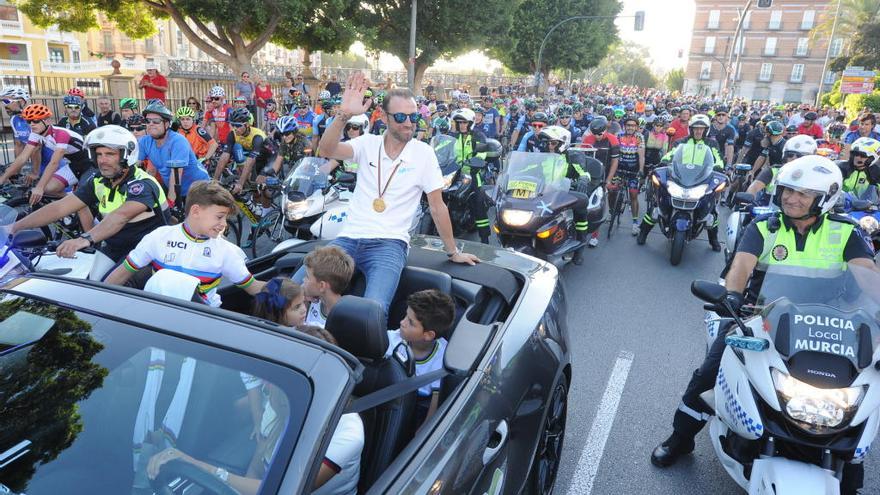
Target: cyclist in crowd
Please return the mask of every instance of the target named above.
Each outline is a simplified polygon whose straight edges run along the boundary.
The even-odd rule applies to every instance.
[[[223,143],[230,130],[228,119],[230,113],[232,109],[225,101],[226,94],[224,88],[220,86],[215,86],[210,89],[209,95],[211,99],[210,106],[205,111],[205,126],[213,138],[219,143]],[[227,151],[224,148],[220,151]]]
[[[732,165],[734,161],[734,146],[738,136],[736,128],[729,123],[729,109],[725,106],[720,106],[716,108],[713,122],[708,131],[708,137],[714,139],[714,144],[718,146],[717,150],[719,155],[722,157],[726,166]]]
[[[189,106],[180,106],[175,113],[175,116],[179,126],[177,131],[186,138],[199,161],[204,163],[213,157],[218,147],[218,143],[210,135],[205,129],[196,125],[196,118],[195,111]]]
[[[280,136],[275,138],[279,141],[278,150],[272,163],[272,170],[274,175],[278,176],[284,171],[290,168],[300,159],[305,156],[305,151],[308,146],[308,139],[298,132],[298,128],[296,119],[290,116],[283,116],[278,119],[276,125],[277,129],[276,134]],[[287,164],[286,168],[283,167]]]
[[[17,158],[27,144],[31,131],[28,123],[21,115],[23,109],[27,106],[30,99],[30,95],[24,88],[17,86],[5,86],[0,93],[0,103],[2,103],[5,111],[9,117],[14,139],[14,153]]]
[[[609,204],[616,205],[616,195],[622,193],[625,188],[630,196],[632,218],[632,232],[634,236],[639,234],[639,201],[640,179],[644,177],[645,163],[645,145],[643,136],[639,131],[638,119],[633,116],[623,117],[624,133],[618,137],[619,155],[617,166],[609,170],[611,177],[608,187],[609,195]]]
[[[757,175],[761,169],[765,164],[771,166],[783,163],[783,152],[786,140],[783,135],[784,131],[784,126],[782,122],[778,120],[771,120],[765,127],[765,136],[761,143],[762,149],[761,154],[755,162],[751,172],[753,177]]]
[[[761,205],[766,203],[774,192],[775,184],[775,179],[782,165],[800,157],[816,154],[818,147],[816,141],[812,137],[805,135],[797,135],[790,139],[786,140],[783,149],[783,155],[781,161],[768,167],[763,167],[747,190],[747,192],[756,196],[763,190],[767,197],[760,200]]]
[[[608,131],[608,121],[603,115],[592,120],[589,126],[589,132],[585,134],[582,141],[582,145],[594,148],[596,149],[595,156],[603,165],[606,179],[606,184],[613,177],[612,173],[616,172],[620,155],[620,145],[617,136]],[[588,243],[589,247],[596,247],[599,243],[599,234],[597,229],[593,233]]]
[[[139,106],[138,101],[134,98],[122,98],[119,103],[120,112],[120,116],[123,123],[127,122],[130,117],[134,115],[139,115]]]
[[[77,133],[82,136],[87,136],[90,132],[96,128],[96,125],[82,114],[83,105],[83,101],[79,96],[69,95],[63,98],[63,102],[65,110],[65,116],[58,120],[57,126],[63,128],[68,129]]]
[[[214,179],[219,180],[231,159],[241,169],[236,171],[238,178],[232,190],[233,194],[240,194],[250,182],[254,181],[267,165],[274,163],[277,150],[274,140],[268,138],[264,131],[251,125],[252,116],[246,108],[237,108],[230,114],[229,121],[233,129],[226,137],[224,141],[226,151],[221,156],[214,174]]]

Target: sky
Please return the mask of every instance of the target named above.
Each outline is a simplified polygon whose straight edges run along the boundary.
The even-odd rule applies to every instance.
[[[651,58],[649,64],[657,73],[663,73],[669,70],[686,66],[695,10],[694,0],[623,0],[623,9],[620,16],[631,16],[638,10],[645,11],[645,20],[644,31],[634,32],[634,19],[630,17],[619,17],[616,22],[621,40],[630,41],[648,47]],[[434,67],[441,71],[445,68],[477,67],[492,70],[502,64],[476,51],[459,56],[449,61],[442,60],[435,63]],[[382,70],[404,70],[402,63],[393,55],[381,54],[379,64]],[[365,54],[364,46],[358,42],[352,47],[351,51],[361,55]],[[678,58],[679,49],[684,53],[683,58]]]

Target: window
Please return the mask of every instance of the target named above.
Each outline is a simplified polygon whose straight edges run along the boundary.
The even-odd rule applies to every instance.
[[[823,82],[825,84],[832,84],[837,81],[836,80],[837,78],[835,73],[830,71],[829,71],[825,73],[825,76]]]
[[[776,37],[768,37],[765,42],[764,53],[765,56],[771,56],[775,55],[776,51],[777,39]]]
[[[703,61],[701,67],[699,79],[710,79],[711,75],[711,71],[712,61]]]
[[[843,38],[837,38],[831,41],[830,50],[830,57],[837,57],[841,55],[843,42]]]
[[[152,37],[144,40],[144,50],[149,53],[153,53],[155,50],[154,40]]]
[[[720,10],[711,10],[709,14],[707,29],[719,29],[720,14]]]
[[[751,10],[746,13],[746,14],[743,20],[742,27],[742,29],[750,29],[751,17],[752,12]]]
[[[790,79],[791,82],[802,82],[803,80],[804,68],[804,64],[793,64]]]
[[[804,12],[801,24],[801,30],[811,30],[814,24],[815,14],[815,10],[806,10]]]
[[[768,29],[775,30],[781,29],[781,25],[782,11],[776,10],[772,10],[771,13]]]
[[[772,74],[772,63],[762,63],[759,75],[759,81],[770,81]]]
[[[797,44],[795,55],[798,56],[807,56],[808,52],[808,38],[799,38]]]
[[[0,20],[5,21],[9,21],[18,22],[18,15],[16,7],[9,5],[0,5]]]
[[[113,37],[111,32],[104,31],[103,34],[103,52],[113,53]]]
[[[72,50],[72,56],[71,58],[73,63],[77,64],[81,62],[80,56],[81,58],[80,51],[78,50]]]
[[[714,36],[710,36],[705,38],[704,53],[705,53],[709,54],[714,53],[715,47],[715,43],[716,39]]]
[[[63,49],[59,48],[49,47],[48,51],[49,53],[49,61],[53,63],[64,63],[64,53]]]

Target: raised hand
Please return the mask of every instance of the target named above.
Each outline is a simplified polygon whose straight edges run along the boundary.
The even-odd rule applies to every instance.
[[[340,107],[340,111],[344,114],[354,115],[363,114],[369,109],[369,102],[364,102],[364,96],[366,89],[366,81],[363,73],[357,70],[349,77],[344,91],[342,97],[342,101]]]

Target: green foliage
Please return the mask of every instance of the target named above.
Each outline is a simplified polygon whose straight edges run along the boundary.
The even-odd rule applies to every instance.
[[[681,91],[683,88],[685,77],[685,72],[683,68],[680,68],[669,71],[664,78],[664,83],[668,90],[673,91]]]
[[[369,61],[364,57],[352,52],[340,52],[331,54],[327,53],[322,53],[322,65],[325,67],[363,68],[369,68]]]
[[[873,112],[880,112],[880,91],[875,90],[872,94],[846,95],[844,102],[844,108],[848,117],[853,118],[860,114],[861,111],[866,108]]]
[[[852,44],[848,55],[842,56],[835,59],[830,66],[832,71],[840,71],[849,66],[861,66],[868,70],[875,70],[880,69],[880,20],[868,23],[862,24],[852,38]]]
[[[647,48],[630,43],[626,44],[619,43],[610,47],[607,54],[590,74],[589,79],[595,81],[620,85],[634,85],[645,88],[656,87],[658,81],[645,61],[650,59]]]
[[[513,24],[499,43],[489,48],[490,54],[514,71],[524,73],[536,73],[539,48],[548,31],[560,21],[574,15],[616,16],[623,7],[618,0],[559,0],[551,2],[540,0],[524,0],[515,11]],[[596,66],[607,54],[611,45],[617,40],[617,30],[612,18],[604,19],[574,20],[564,23],[551,34],[544,48],[540,70],[545,74],[554,69],[568,69],[578,71]]]

